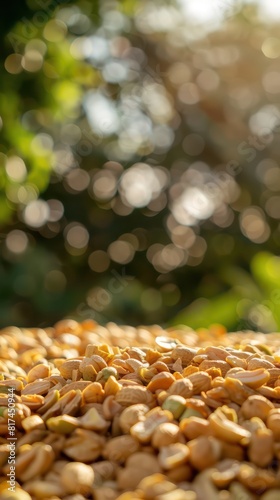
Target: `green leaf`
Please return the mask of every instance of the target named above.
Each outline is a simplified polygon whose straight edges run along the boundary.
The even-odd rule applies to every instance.
[[[208,327],[212,324],[219,323],[224,325],[228,329],[234,328],[238,322],[238,318],[236,310],[238,303],[242,297],[239,294],[233,291],[229,291],[222,294],[209,300],[204,298],[200,298],[196,300],[178,314],[172,321],[172,325],[180,324],[184,324],[194,329],[201,327]]]
[[[252,273],[256,280],[264,289],[267,293],[271,292],[275,289],[279,289],[280,283],[280,257],[274,255],[268,252],[258,252],[253,258],[251,263],[251,267]]]
[[[0,224],[7,223],[7,222],[10,218],[13,212],[12,208],[11,207],[8,203],[6,197],[2,197],[1,195],[0,200]]]

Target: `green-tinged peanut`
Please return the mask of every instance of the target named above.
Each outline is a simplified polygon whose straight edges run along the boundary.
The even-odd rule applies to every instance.
[[[186,408],[186,401],[184,397],[177,395],[171,395],[167,397],[162,405],[162,408],[170,411],[175,419],[179,419],[182,414]]]
[[[79,427],[79,423],[78,419],[65,414],[60,416],[54,417],[49,418],[46,422],[46,425],[48,429],[59,434],[69,434]]]
[[[110,422],[106,421],[103,417],[97,410],[96,408],[91,408],[82,416],[77,419],[78,423],[82,428],[95,431],[99,431],[100,432],[105,431],[109,428],[110,424]]]
[[[195,332],[188,328],[171,328],[166,331],[157,325],[137,327],[121,326],[111,322],[102,327],[92,320],[83,321],[63,320],[52,328],[21,329],[16,327],[6,328],[0,332],[0,498],[6,500],[149,500],[267,500],[280,499],[280,361],[279,334],[259,334],[252,332],[225,333],[223,328],[213,327]],[[13,491],[7,489],[9,473],[15,465],[15,487]]]

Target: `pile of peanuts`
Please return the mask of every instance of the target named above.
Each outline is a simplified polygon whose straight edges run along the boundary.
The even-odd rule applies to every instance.
[[[220,325],[196,332],[186,327],[163,329],[159,325],[138,327],[120,326],[109,322],[104,328],[90,319],[81,323],[70,319],[61,321],[52,328],[23,329],[11,327],[0,330],[0,498],[4,500],[138,500],[254,500],[278,500],[280,496],[280,333],[265,334],[250,332],[227,333]]]

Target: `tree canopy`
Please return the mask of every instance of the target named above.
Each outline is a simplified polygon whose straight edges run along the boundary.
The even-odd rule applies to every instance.
[[[271,331],[280,327],[280,260],[277,255],[280,238],[280,178],[279,155],[280,112],[278,104],[280,84],[279,59],[280,55],[279,18],[270,19],[258,4],[243,2],[215,2],[212,11],[195,9],[195,2],[181,0],[153,2],[148,0],[45,2],[36,0],[7,11],[7,21],[2,40],[3,64],[1,68],[0,121],[2,137],[0,144],[0,252],[0,324],[46,325],[67,314],[77,318],[91,317],[103,322],[110,320],[129,323],[183,323],[195,328],[220,322],[230,329],[244,328]]]

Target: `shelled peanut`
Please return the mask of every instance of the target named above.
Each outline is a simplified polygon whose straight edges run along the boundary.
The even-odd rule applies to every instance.
[[[158,326],[133,328],[109,323],[105,328],[89,320],[80,324],[72,320],[65,320],[48,329],[33,329],[5,328],[0,334],[0,498],[14,500],[81,500],[89,498],[96,500],[188,500],[213,499],[230,500],[235,498],[273,500],[280,497],[280,334],[258,334],[250,332],[225,333],[218,330],[197,332],[187,329],[165,331]],[[15,462],[16,487],[12,495],[9,489],[8,476],[10,470],[9,409],[10,387],[13,395],[16,455]]]

